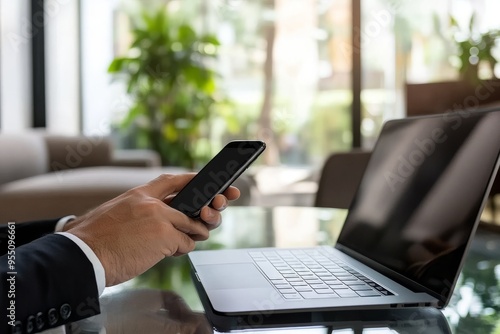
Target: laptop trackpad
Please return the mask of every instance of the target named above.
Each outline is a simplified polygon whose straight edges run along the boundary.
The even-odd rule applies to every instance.
[[[197,273],[206,289],[227,289],[250,288],[262,288],[271,287],[270,283],[265,279],[260,271],[251,263],[247,263],[233,264],[221,264],[201,265],[197,266]]]

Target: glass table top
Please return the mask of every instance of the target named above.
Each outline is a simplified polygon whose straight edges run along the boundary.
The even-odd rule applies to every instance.
[[[428,308],[403,310],[365,311],[332,314],[303,322],[293,319],[267,323],[265,327],[246,329],[244,333],[341,333],[500,333],[500,234],[489,229],[480,227],[476,233],[449,305],[443,310]],[[138,277],[115,287],[107,288],[101,297],[102,314],[71,325],[69,331],[88,333],[218,333],[206,319],[202,305],[191,280],[187,255],[175,258],[166,258]],[[229,207],[223,214],[223,224],[212,232],[209,240],[198,243],[197,249],[248,248],[273,247],[285,248],[306,247],[335,244],[347,213],[347,210],[304,207],[284,207],[268,208],[246,207]]]

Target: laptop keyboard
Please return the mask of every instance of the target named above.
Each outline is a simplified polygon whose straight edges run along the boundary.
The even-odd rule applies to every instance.
[[[253,251],[249,253],[255,263],[284,298],[291,299],[343,298],[362,297],[373,297],[394,294],[350,267],[340,260],[325,252],[315,249],[301,250],[281,250],[257,252]]]

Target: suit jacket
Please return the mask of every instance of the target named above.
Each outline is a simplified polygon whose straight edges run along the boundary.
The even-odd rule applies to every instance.
[[[0,225],[0,333],[33,333],[95,315],[100,312],[98,291],[92,264],[84,253],[74,242],[62,235],[53,234],[57,220],[49,220],[29,223],[5,225]]]

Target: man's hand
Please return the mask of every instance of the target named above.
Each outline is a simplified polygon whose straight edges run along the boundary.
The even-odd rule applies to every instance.
[[[67,224],[66,230],[85,242],[94,252],[104,267],[106,276],[106,287],[118,284],[139,275],[154,265],[165,257],[187,253],[193,250],[195,246],[195,241],[208,239],[209,231],[219,225],[221,221],[220,211],[227,207],[228,201],[239,197],[239,189],[232,187],[228,188],[223,195],[217,195],[212,202],[213,208],[207,207],[202,208],[201,217],[202,221],[191,219],[182,213],[166,205],[174,194],[184,187],[192,179],[195,174],[172,175],[164,174],[147,184],[132,189],[100,206],[86,214]]]

